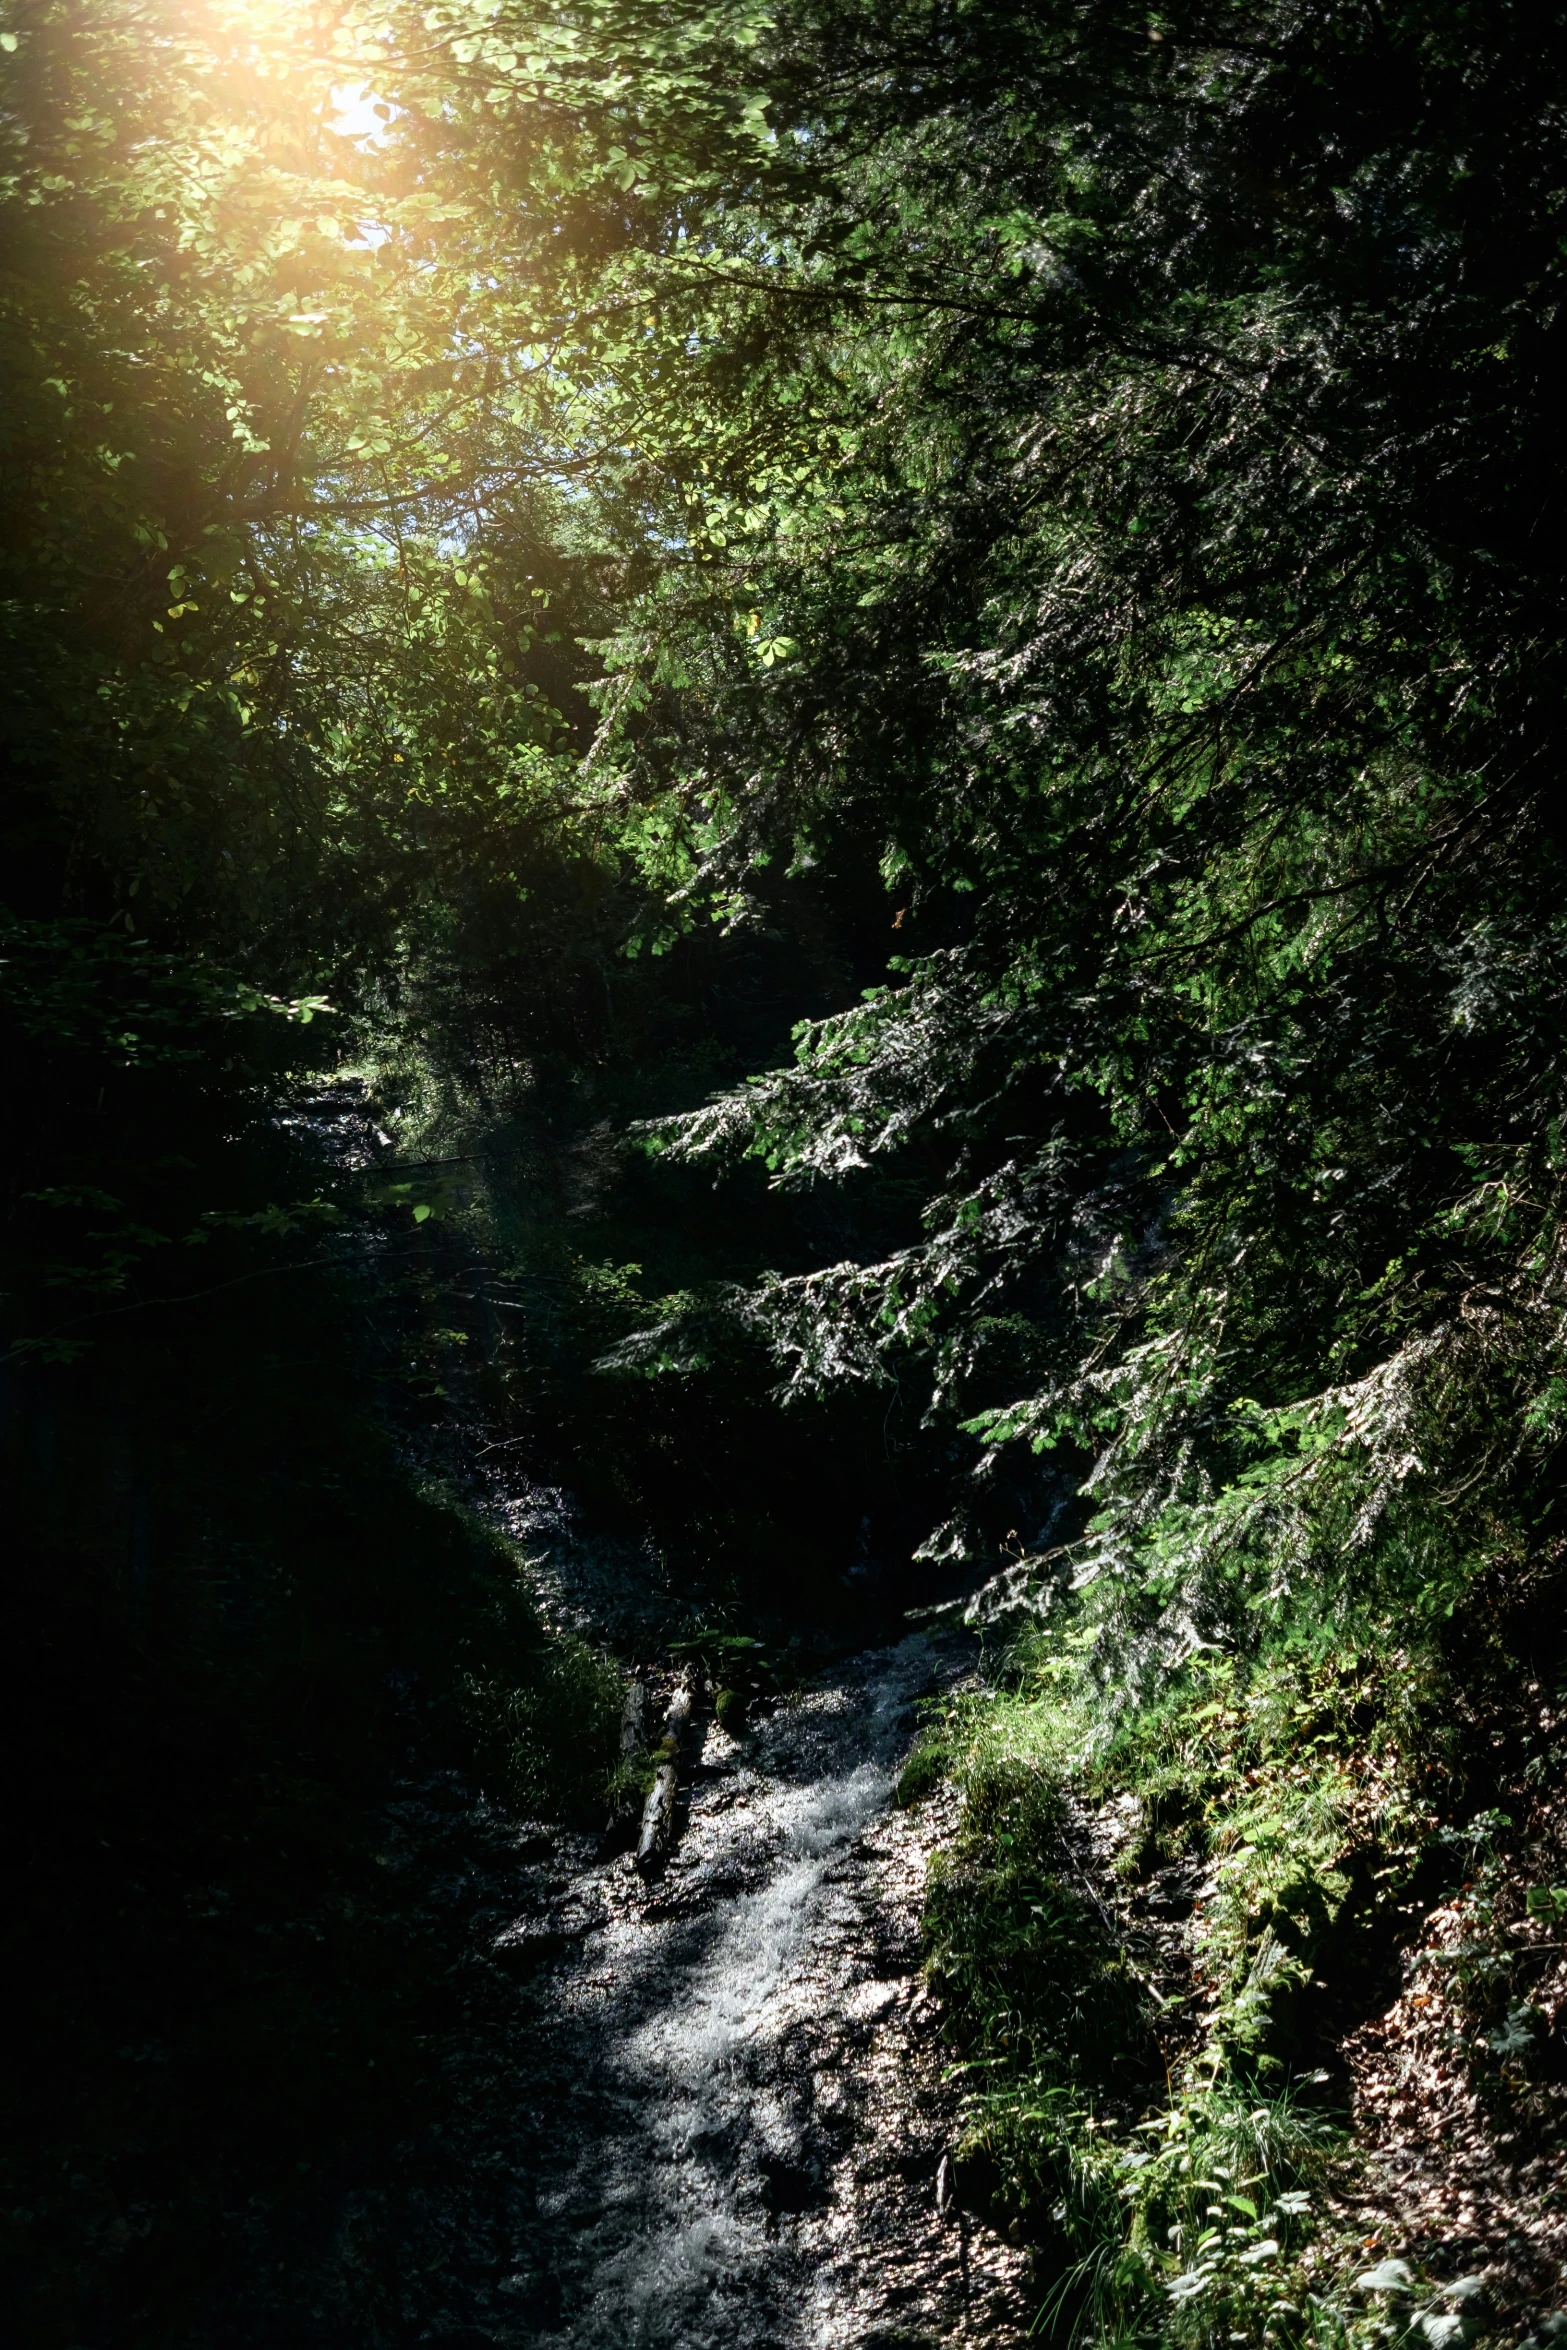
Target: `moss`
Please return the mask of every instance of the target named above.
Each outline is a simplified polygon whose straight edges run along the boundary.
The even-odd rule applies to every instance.
[[[716,1694],[714,1704],[715,1717],[720,1727],[732,1736],[739,1736],[747,1724],[748,1706],[746,1694],[731,1687],[721,1687]]]

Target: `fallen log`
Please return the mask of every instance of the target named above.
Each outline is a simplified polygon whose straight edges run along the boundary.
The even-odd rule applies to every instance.
[[[701,1671],[691,1672],[677,1688],[666,1711],[659,1763],[652,1788],[645,1802],[635,1864],[645,1878],[660,1873],[674,1845],[681,1769],[694,1749],[698,1734],[698,1709],[702,1692]]]
[[[660,1873],[673,1846],[679,1781],[675,1763],[667,1760],[657,1768],[653,1787],[646,1800],[635,1862],[636,1869],[646,1878]]]
[[[692,1740],[701,1685],[699,1676],[690,1676],[676,1689],[667,1711],[664,1726],[664,1743],[666,1748],[673,1748],[678,1756],[683,1756]]]

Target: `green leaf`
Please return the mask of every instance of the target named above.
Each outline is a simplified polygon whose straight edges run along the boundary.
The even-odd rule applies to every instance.
[[[1357,2289],[1367,2292],[1407,2293],[1413,2282],[1412,2271],[1402,2259],[1390,2258],[1382,2261],[1356,2279]]]

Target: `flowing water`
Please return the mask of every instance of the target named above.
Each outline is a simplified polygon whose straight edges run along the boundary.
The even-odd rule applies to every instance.
[[[892,1801],[897,1770],[918,1727],[918,1700],[972,1671],[973,1647],[963,1634],[903,1637],[844,1662],[736,1740],[709,1724],[678,1846],[660,1883],[644,1886],[625,1851],[606,1856],[594,1840],[525,1826],[450,1780],[404,1789],[387,1818],[386,1861],[453,1921],[462,2013],[435,2036],[440,2116],[418,2138],[380,2149],[372,2167],[323,2202],[317,2253],[291,2248],[265,2323],[236,2310],[223,2330],[224,2350],[240,2345],[501,2344],[517,2350],[894,2350],[957,2342],[1019,2347],[1028,2337],[1022,2256],[938,2193],[958,2119],[940,2013],[920,1975],[919,1916],[928,1850],[949,1820],[939,1799],[905,1811]]]
[[[909,1745],[913,1701],[968,1662],[962,1642],[913,1637],[861,1657],[738,1742],[711,1729],[694,1782],[688,1831],[662,1885],[649,1895],[622,1860],[572,1878],[557,1932],[569,1931],[577,1955],[535,1993],[554,2062],[537,2085],[554,2120],[511,2292],[530,2305],[534,2342],[596,2350],[763,2350],[966,2335],[1003,2342],[1020,2312],[1013,2254],[937,2205],[937,2175],[953,2122],[935,2010],[918,1977],[917,1918],[923,1857],[919,1827],[890,1804],[896,1767]]]
[[[974,1672],[975,1642],[959,1630],[910,1632],[903,1624],[731,1738],[711,1722],[687,1780],[679,1843],[660,1883],[644,1885],[626,1852],[513,1817],[449,1775],[403,1787],[386,1811],[378,1859],[404,1912],[424,1918],[450,1961],[426,2042],[430,2117],[410,2136],[350,2149],[337,2176],[302,2186],[279,2232],[258,2217],[248,2286],[211,2327],[213,2350],[392,2350],[423,2343],[551,2350],[902,2350],[952,2341],[1021,2348],[1031,2311],[1020,2254],[956,2208],[941,2190],[959,2114],[939,2012],[920,1975],[919,1918],[928,1853],[952,1822],[940,1798],[904,1811],[892,1800],[898,1771],[919,1728],[919,1702]],[[476,1500],[522,1542],[548,1615],[629,1655],[660,1650],[683,1605],[651,1555],[590,1536],[564,1497],[497,1475]],[[375,1154],[357,1094],[328,1104],[335,1150]]]

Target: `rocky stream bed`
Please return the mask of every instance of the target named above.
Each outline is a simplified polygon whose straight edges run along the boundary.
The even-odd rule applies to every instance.
[[[431,1895],[468,1916],[462,2029],[442,2035],[440,2119],[323,2211],[323,2237],[282,2288],[296,2339],[534,2345],[539,2350],[902,2350],[955,2340],[1020,2345],[1027,2332],[1022,2255],[954,2205],[941,2165],[953,2142],[957,2101],[938,2011],[920,1976],[918,1922],[926,1857],[941,1828],[940,1803],[897,1809],[895,1775],[917,1727],[917,1701],[971,1669],[972,1647],[962,1636],[915,1634],[852,1658],[735,1738],[708,1719],[689,1771],[679,1842],[660,1879],[644,1883],[627,1852],[511,1820],[450,1782],[403,1789],[387,1816],[387,1866],[400,1871],[444,1855]]]

